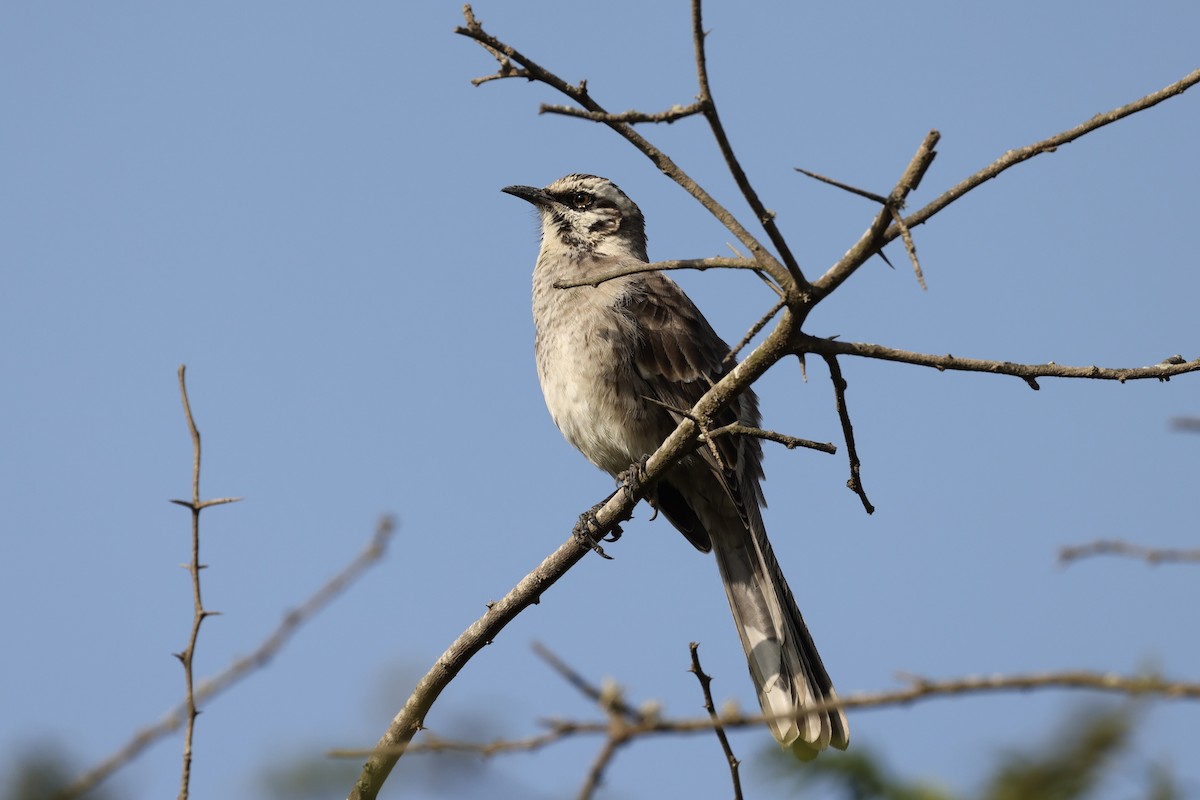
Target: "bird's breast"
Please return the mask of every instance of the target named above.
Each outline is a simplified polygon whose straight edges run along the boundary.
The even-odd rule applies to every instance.
[[[610,293],[583,287],[570,290],[555,290],[540,307],[535,296],[536,348],[538,376],[549,412],[566,439],[598,467],[614,475],[658,446],[655,427],[646,417],[645,401],[639,388],[642,381],[632,364],[638,339],[635,324],[621,309]]]

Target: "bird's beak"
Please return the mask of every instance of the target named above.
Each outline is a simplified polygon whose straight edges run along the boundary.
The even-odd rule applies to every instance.
[[[501,191],[525,200],[539,207],[548,205],[552,202],[552,198],[543,190],[535,187],[518,185],[504,187]]]

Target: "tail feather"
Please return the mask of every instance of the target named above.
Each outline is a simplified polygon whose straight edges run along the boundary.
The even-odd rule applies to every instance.
[[[749,531],[743,524],[714,526],[709,531],[726,591],[764,714],[772,718],[769,724],[775,738],[802,760],[810,760],[829,745],[842,750],[848,746],[848,724],[841,709],[805,713],[805,710],[836,699],[836,693],[758,519],[755,513],[749,520]]]

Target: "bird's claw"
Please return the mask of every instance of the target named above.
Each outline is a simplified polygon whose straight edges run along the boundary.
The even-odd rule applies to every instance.
[[[601,546],[600,541],[616,542],[621,536],[623,532],[619,525],[615,526],[607,537],[597,536],[597,532],[601,529],[596,513],[605,503],[600,503],[580,515],[579,519],[573,529],[573,536],[582,546],[592,550],[605,559],[612,560],[611,556],[607,555]]]
[[[636,499],[636,495],[642,488],[647,479],[646,467],[650,458],[648,453],[624,471],[618,474],[618,478],[622,483],[626,497],[632,501]]]

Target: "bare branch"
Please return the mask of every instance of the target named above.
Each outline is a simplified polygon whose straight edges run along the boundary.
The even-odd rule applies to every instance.
[[[1151,548],[1118,540],[1099,540],[1086,544],[1064,547],[1059,550],[1059,563],[1066,565],[1078,560],[1099,555],[1119,555],[1143,560],[1152,565],[1167,563],[1200,563],[1200,549]]]
[[[203,621],[215,612],[205,610],[202,599],[200,574],[204,566],[200,562],[200,514],[205,507],[235,501],[228,498],[201,503],[199,494],[201,465],[201,438],[191,410],[185,380],[186,366],[181,364],[178,370],[178,382],[186,421],[193,447],[192,497],[190,503],[172,501],[190,508],[192,517],[191,536],[191,559],[187,566],[191,581],[193,600],[193,619],[187,645],[182,652],[175,654],[183,666],[185,681],[185,732],[182,759],[179,800],[186,800],[189,796],[195,722],[199,714],[194,689],[193,662],[200,629]]]
[[[895,223],[900,228],[904,245],[907,253],[914,268],[917,279],[919,284],[923,290],[927,290],[927,286],[923,275],[923,271],[919,262],[916,252],[915,244],[909,229],[905,224],[897,208],[890,207],[891,216]]]
[[[700,259],[669,260],[645,263],[636,261],[623,262],[615,268],[592,274],[585,278],[572,281],[556,281],[553,286],[558,289],[566,289],[584,286],[596,286],[619,277],[658,271],[667,271],[689,269],[704,271],[712,268],[761,270],[761,265],[757,262],[749,259],[718,257]]]
[[[770,430],[743,425],[739,423],[732,423],[702,433],[700,437],[701,441],[711,441],[722,435],[743,435],[775,442],[783,445],[789,449],[802,448],[811,449],[830,454],[836,454],[837,450],[836,446],[831,443],[824,443],[791,436]]]
[[[1148,109],[1163,101],[1180,94],[1200,82],[1200,68],[1178,81],[1160,90],[1105,113],[1099,114],[1068,130],[1022,148],[1008,151],[993,163],[957,184],[924,207],[905,218],[906,225],[911,228],[923,223],[968,192],[1014,166],[1042,153],[1053,152],[1060,146],[1071,142],[1095,130],[1138,112]],[[897,226],[886,231],[885,238],[889,241],[901,234]]]
[[[847,449],[850,472],[850,477],[847,481],[847,485],[860,499],[867,513],[872,515],[875,509],[869,500],[862,485],[860,472],[861,464],[857,453],[852,424],[850,419],[845,397],[845,392],[848,386],[843,376],[835,355],[825,353],[823,356],[828,366],[835,393],[836,407],[842,427]]]
[[[1075,378],[1113,380],[1123,383],[1130,380],[1154,379],[1166,381],[1175,376],[1200,370],[1200,359],[1189,361],[1178,361],[1171,359],[1150,366],[1134,368],[1104,368],[1096,366],[1065,366],[1051,362],[1044,364],[1029,364],[956,357],[949,354],[942,356],[906,351],[875,344],[846,342],[800,334],[796,339],[796,352],[811,352],[823,355],[849,355],[911,364],[944,370],[981,372],[1014,376],[1023,379],[1035,390],[1039,388],[1036,379],[1042,377]]]
[[[662,123],[671,124],[678,120],[701,113],[703,109],[699,103],[694,103],[687,106],[675,105],[663,112],[651,114],[631,110],[616,114],[588,111],[571,106],[542,104],[539,109],[540,114],[555,114],[585,119],[596,122],[613,123]]]
[[[712,678],[704,672],[701,666],[698,654],[699,643],[693,642],[689,645],[692,663],[689,671],[695,675],[700,684],[704,698],[704,707],[713,723],[715,733],[726,757],[730,771],[734,794],[734,800],[741,800],[742,794],[739,772],[740,763],[734,754],[725,731],[715,707],[711,691],[711,684]]]
[[[349,563],[294,610],[287,613],[276,629],[247,656],[237,659],[215,676],[200,683],[195,692],[195,701],[199,703],[211,700],[270,662],[303,624],[316,615],[382,557],[394,530],[393,520],[386,517],[381,519],[369,544]],[[167,714],[158,722],[139,731],[118,750],[82,775],[56,796],[56,800],[70,800],[90,791],[113,773],[133,760],[152,744],[179,729],[184,723],[187,712],[186,700]]]
[[[1174,430],[1190,432],[1200,432],[1200,417],[1176,417],[1171,420],[1171,425]]]
[[[1010,675],[971,676],[941,680],[909,675],[904,678],[909,685],[900,689],[854,694],[812,707],[814,712],[835,709],[878,709],[895,707],[943,697],[1004,692],[1067,689],[1102,692],[1126,696],[1200,700],[1200,682],[1174,681],[1155,675],[1131,675],[1078,670]],[[472,752],[486,755],[535,749],[552,742],[580,735],[612,735],[612,721],[554,720],[547,733],[530,738],[479,743],[434,739],[432,743],[410,745],[409,752]],[[727,708],[716,717],[670,719],[649,716],[643,724],[624,723],[621,735],[625,741],[646,736],[692,734],[707,734],[719,727],[726,729],[760,728],[772,718],[759,714],[744,714]],[[330,754],[338,757],[361,757],[366,751],[341,750]]]

